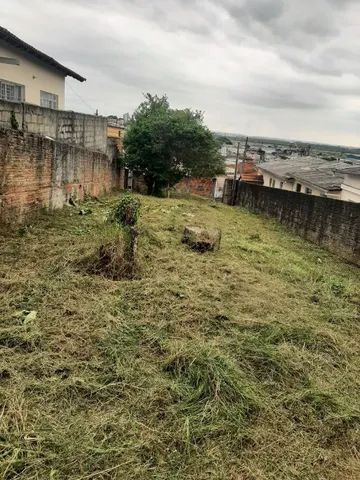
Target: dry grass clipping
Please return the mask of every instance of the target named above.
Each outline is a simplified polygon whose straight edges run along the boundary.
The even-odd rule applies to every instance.
[[[82,217],[68,209],[41,217],[37,223],[18,230],[2,232],[0,290],[1,319],[0,338],[0,477],[5,479],[190,480],[331,480],[360,478],[360,384],[359,270],[297,237],[271,221],[239,209],[221,205],[214,209],[204,200],[159,199],[143,197],[139,245],[139,278],[118,282],[80,267],[98,255],[99,247],[113,242],[117,231],[105,219],[119,197],[111,197],[101,202],[87,202],[93,213]],[[181,244],[182,231],[186,223],[222,230],[221,251],[199,255]],[[35,311],[32,322],[24,322],[23,311]],[[110,254],[121,259],[121,248]]]

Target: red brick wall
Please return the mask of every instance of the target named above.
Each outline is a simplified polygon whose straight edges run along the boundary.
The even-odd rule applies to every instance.
[[[121,187],[122,178],[114,163],[104,154],[92,151],[76,146],[58,142],[39,136],[14,130],[0,129],[0,222],[21,221],[29,214],[42,207],[53,209],[62,207],[71,197],[80,200],[86,195],[98,196],[116,187]]]
[[[183,178],[176,186],[176,191],[182,193],[186,193],[205,197],[210,198],[213,196],[214,184],[213,180],[210,178]]]

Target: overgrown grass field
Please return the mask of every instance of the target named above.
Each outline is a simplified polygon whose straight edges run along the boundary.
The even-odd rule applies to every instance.
[[[93,213],[81,217],[72,206],[53,214],[45,214],[28,227],[2,232],[0,294],[0,477],[4,479],[29,479],[224,480],[326,480],[360,480],[360,293],[359,270],[287,231],[270,220],[241,210],[200,200],[141,198],[138,277],[131,281],[114,281],[88,272],[100,246],[117,234],[105,218],[119,197],[113,196],[101,202],[87,202]],[[223,231],[220,252],[199,254],[180,244],[184,224],[218,227]]]

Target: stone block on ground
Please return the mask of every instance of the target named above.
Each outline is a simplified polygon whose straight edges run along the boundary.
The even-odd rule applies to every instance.
[[[190,248],[201,253],[208,251],[215,251],[220,248],[221,232],[219,229],[208,229],[203,227],[193,226],[185,226],[182,239],[182,242],[187,244]]]

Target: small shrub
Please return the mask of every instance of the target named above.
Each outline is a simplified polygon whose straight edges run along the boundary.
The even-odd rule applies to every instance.
[[[140,202],[137,198],[130,194],[125,194],[113,210],[109,219],[121,228],[119,234],[115,240],[107,244],[101,245],[99,251],[99,257],[95,267],[96,271],[114,280],[127,279],[133,279],[135,274],[138,232],[136,225],[138,219],[140,207]]]
[[[123,227],[128,227],[135,226],[138,220],[140,209],[140,200],[127,192],[121,199],[114,209],[112,213],[112,220],[120,226]]]
[[[334,278],[335,279],[330,279],[330,288],[333,295],[337,297],[341,297],[345,295],[346,291],[346,287],[342,280]]]

